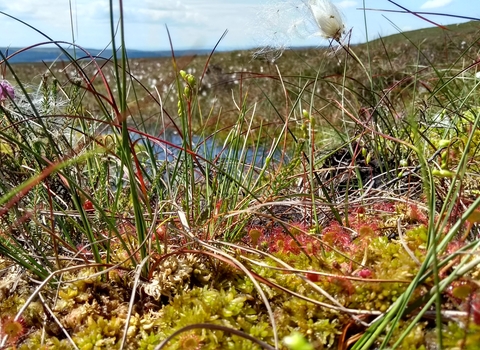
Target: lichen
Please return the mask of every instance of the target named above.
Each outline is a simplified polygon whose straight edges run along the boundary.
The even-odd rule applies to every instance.
[[[211,279],[212,274],[203,262],[195,255],[189,253],[184,255],[173,255],[162,261],[153,272],[150,281],[146,283],[142,283],[141,287],[146,294],[152,296],[155,300],[159,300],[161,296],[173,297],[175,295],[190,288],[190,283],[195,282],[205,284]]]

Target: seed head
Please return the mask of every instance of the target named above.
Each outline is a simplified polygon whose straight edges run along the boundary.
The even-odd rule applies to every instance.
[[[342,17],[337,7],[329,0],[309,0],[308,6],[314,17],[320,31],[320,35],[324,37],[329,39],[333,39],[339,41],[344,31],[344,25]]]

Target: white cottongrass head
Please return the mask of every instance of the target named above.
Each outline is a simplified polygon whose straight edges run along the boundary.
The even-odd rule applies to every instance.
[[[308,6],[314,17],[320,31],[320,35],[324,37],[329,39],[333,39],[339,42],[345,28],[342,16],[340,12],[336,6],[329,0],[308,0]]]
[[[271,0],[265,5],[260,6],[256,18],[247,26],[251,31],[250,35],[258,43],[259,49],[254,53],[254,57],[260,57],[273,62],[281,56],[283,51],[293,46],[301,46],[305,45],[302,41],[316,35],[320,35],[328,39],[332,39],[339,42],[344,32],[344,24],[342,16],[337,7],[329,0]]]

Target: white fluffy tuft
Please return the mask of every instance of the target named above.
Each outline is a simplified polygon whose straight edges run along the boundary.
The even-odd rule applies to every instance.
[[[342,16],[338,9],[331,1],[327,0],[309,0],[308,5],[314,17],[319,29],[320,29],[320,33],[323,37],[339,41],[344,31],[344,24]]]

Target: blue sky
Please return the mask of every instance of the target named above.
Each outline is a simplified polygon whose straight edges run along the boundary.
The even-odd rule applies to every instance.
[[[129,48],[149,50],[163,50],[169,47],[165,24],[169,28],[175,49],[200,48],[211,49],[227,28],[229,32],[218,48],[225,50],[239,48],[248,48],[262,45],[297,46],[329,44],[326,40],[314,35],[311,17],[306,19],[301,0],[124,0],[125,23],[127,44]],[[54,39],[72,42],[74,37],[77,44],[90,48],[101,48],[108,45],[110,36],[109,13],[109,0],[0,0],[0,11],[21,19]],[[346,28],[352,30],[351,42],[362,42],[366,39],[363,6],[368,8],[398,10],[400,9],[386,0],[333,0],[344,16]],[[392,34],[398,32],[396,26],[402,30],[409,30],[431,25],[409,14],[402,14],[374,11],[366,11],[368,34],[370,38]],[[395,2],[413,11],[422,11],[453,14],[480,18],[480,7],[476,4],[478,0],[396,0]],[[0,14],[0,46],[23,47],[44,41],[44,38],[25,26]],[[430,19],[442,24],[459,23],[460,19],[438,16],[426,16]],[[310,24],[309,30],[299,33],[294,30],[300,22],[306,22]]]

